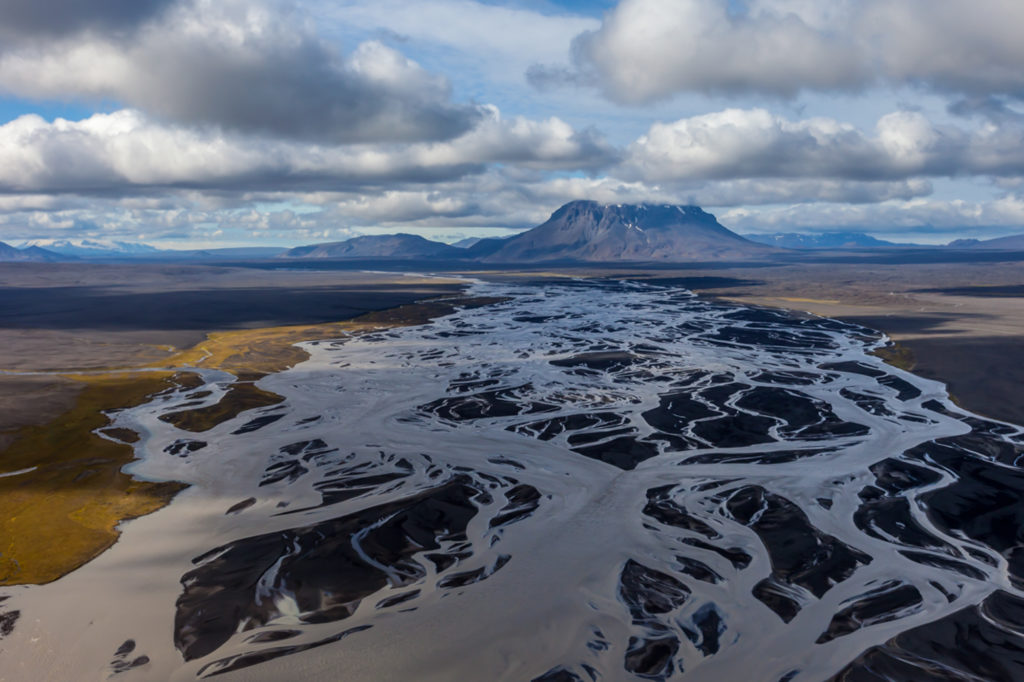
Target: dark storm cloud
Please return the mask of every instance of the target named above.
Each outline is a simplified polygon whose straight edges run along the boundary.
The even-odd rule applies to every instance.
[[[130,103],[161,118],[181,123],[219,126],[245,133],[335,143],[372,142],[401,142],[451,139],[469,130],[480,117],[476,107],[452,104],[446,83],[405,62],[395,53],[380,45],[367,48],[353,61],[340,65],[336,55],[314,39],[308,39],[298,43],[265,45],[257,51],[201,41],[172,43],[152,51],[140,51],[141,65],[149,75],[121,94]]]
[[[84,30],[120,31],[132,28],[159,15],[178,0],[0,0],[0,35],[8,39],[22,40],[37,37],[51,37],[64,35]]]

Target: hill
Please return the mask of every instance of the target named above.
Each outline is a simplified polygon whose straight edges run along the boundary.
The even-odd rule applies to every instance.
[[[432,241],[416,235],[403,234],[375,235],[355,237],[344,241],[318,244],[293,248],[280,255],[284,258],[359,259],[375,259],[466,258],[467,250]]]
[[[1024,234],[986,240],[966,239],[958,240],[951,242],[948,246],[955,248],[986,249],[1011,250],[1016,251],[1024,251]]]

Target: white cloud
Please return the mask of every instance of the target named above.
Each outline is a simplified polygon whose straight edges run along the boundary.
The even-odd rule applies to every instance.
[[[576,40],[572,54],[577,72],[568,78],[598,84],[612,100],[629,103],[651,102],[680,92],[753,93],[790,97],[804,90],[834,91],[862,89],[878,83],[925,85],[939,90],[975,94],[1004,94],[1024,97],[1024,41],[1020,41],[1020,28],[1024,23],[1024,4],[1017,0],[842,0],[750,0],[746,12],[732,13],[725,0],[622,0],[596,31],[583,32]],[[535,80],[557,80],[560,71],[533,70]]]
[[[595,134],[577,132],[557,118],[534,122],[520,117],[505,120],[492,106],[473,130],[449,142],[384,145],[327,146],[280,140],[256,140],[213,130],[163,125],[132,109],[96,115],[81,121],[57,120],[51,123],[35,115],[26,115],[0,126],[0,192],[21,193],[130,194],[164,188],[196,188],[212,190],[301,189],[344,186],[355,187],[392,182],[435,182],[481,171],[489,163],[513,163],[535,168],[587,168],[607,161],[612,151]]]
[[[1020,233],[1024,220],[1024,198],[1017,196],[1005,196],[988,201],[918,199],[909,201],[896,201],[870,205],[811,203],[758,209],[740,208],[724,211],[719,216],[723,223],[735,229],[766,232],[795,229],[851,229],[875,233],[916,233],[937,235],[936,241],[947,241],[949,236],[993,236],[997,234]]]
[[[1024,126],[1017,124],[995,125],[987,122],[974,129],[935,125],[920,113],[899,111],[881,117],[870,135],[847,123],[823,117],[792,121],[761,109],[731,109],[666,123],[656,123],[630,147],[620,172],[625,176],[657,182],[703,178],[820,178],[872,181],[960,175],[1019,175],[1024,173],[1024,157],[1018,152],[1024,144]]]

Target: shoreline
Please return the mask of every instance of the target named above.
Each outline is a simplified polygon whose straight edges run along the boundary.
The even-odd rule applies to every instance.
[[[0,537],[4,538],[0,554],[0,586],[44,584],[58,579],[96,558],[118,541],[120,522],[146,515],[166,506],[186,486],[173,482],[156,483],[135,478],[121,470],[135,459],[134,435],[113,432],[108,413],[139,405],[166,391],[190,392],[202,388],[202,381],[186,368],[218,369],[236,377],[216,404],[181,412],[181,427],[200,434],[246,410],[277,403],[281,398],[254,386],[260,378],[302,362],[309,354],[293,344],[363,331],[424,323],[460,306],[490,303],[464,297],[466,284],[459,284],[460,295],[429,293],[411,297],[413,302],[363,313],[337,322],[212,332],[202,341],[162,361],[148,365],[79,373],[71,369],[48,377],[50,390],[57,381],[66,393],[55,397],[70,407],[39,423],[10,424],[19,415],[8,415],[0,447],[4,475],[0,477]],[[18,381],[21,375],[5,375]]]

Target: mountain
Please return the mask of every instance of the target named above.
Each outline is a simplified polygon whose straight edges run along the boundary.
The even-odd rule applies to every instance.
[[[719,260],[742,260],[770,255],[777,249],[747,240],[719,224],[715,217],[695,206],[657,205],[602,205],[593,201],[575,201],[562,206],[542,225],[508,239],[490,254],[476,256],[491,262],[527,262],[561,260],[601,262],[627,261],[638,262],[677,262]],[[479,242],[470,252],[481,246]]]
[[[415,259],[448,258],[457,259],[466,258],[467,250],[432,241],[416,235],[403,234],[373,235],[355,237],[345,241],[317,244],[293,248],[280,255],[285,258],[358,259]]]
[[[817,234],[789,233],[757,234],[743,234],[745,238],[759,243],[791,249],[834,249],[867,248],[911,246],[907,244],[899,244],[878,239],[867,234],[856,232],[838,232]]]
[[[137,256],[155,260],[259,260],[273,258],[283,255],[288,249],[284,247],[223,247],[217,248],[190,250],[159,250],[147,256]]]
[[[498,238],[483,238],[467,249],[468,257],[479,260],[491,255],[507,244],[510,238],[506,237]]]
[[[28,241],[22,244],[22,248],[39,247],[58,254],[85,259],[102,259],[136,257],[152,257],[160,254],[161,250],[145,244],[110,240],[77,239],[36,239]]]
[[[474,237],[466,238],[451,244],[456,247],[466,249],[478,256],[482,255],[486,255],[494,251],[498,248],[514,235],[506,235],[498,237]]]
[[[55,262],[71,260],[71,258],[35,246],[31,246],[27,248],[19,249],[0,241],[0,262]]]
[[[1024,251],[1024,234],[986,240],[968,239],[955,240],[947,246],[954,248],[989,249]]]
[[[161,249],[146,244],[109,240],[73,239],[37,239],[24,242],[22,249],[43,248],[50,252],[77,259],[90,260],[186,261],[191,260],[238,260],[272,258],[278,256],[288,249],[281,247],[237,247],[181,250],[173,249]]]

